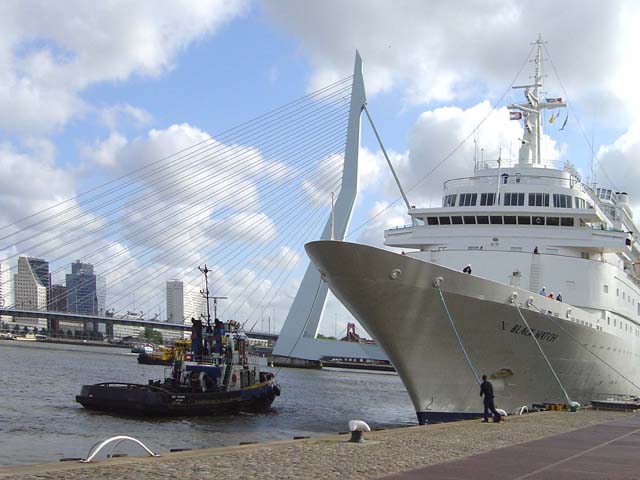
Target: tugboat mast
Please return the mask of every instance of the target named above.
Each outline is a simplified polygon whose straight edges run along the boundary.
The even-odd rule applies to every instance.
[[[208,278],[208,274],[210,271],[205,263],[204,267],[198,267],[199,271],[204,275],[205,279],[205,291],[201,290],[200,292],[206,300],[207,312],[207,326],[211,326],[210,321],[211,316],[210,315],[209,298]]]
[[[204,275],[205,279],[205,290],[199,291],[206,300],[207,312],[207,326],[211,326],[210,320],[211,320],[209,300],[212,299],[214,303],[214,318],[218,318],[217,315],[217,301],[227,299],[227,297],[221,296],[209,296],[208,279],[208,274],[211,270],[210,271],[205,263],[204,267],[198,267],[199,271]]]

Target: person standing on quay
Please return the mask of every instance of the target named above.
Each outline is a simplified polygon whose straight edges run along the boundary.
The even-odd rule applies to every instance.
[[[467,274],[471,274],[472,272],[471,265],[469,264],[463,269],[463,273]]]
[[[483,422],[488,423],[488,414],[489,410],[493,414],[494,422],[500,422],[501,416],[497,411],[495,407],[494,398],[493,387],[491,383],[487,379],[487,375],[482,375],[482,382],[480,390],[480,397],[484,396],[483,400],[484,406],[484,412],[483,414],[484,418]]]

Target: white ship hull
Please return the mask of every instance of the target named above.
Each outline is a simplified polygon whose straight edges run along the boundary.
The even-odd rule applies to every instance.
[[[480,375],[487,374],[493,383],[498,407],[510,411],[524,405],[548,402],[566,403],[566,398],[511,300],[514,292],[518,294],[516,302],[533,331],[571,400],[586,404],[604,394],[638,394],[631,382],[639,383],[638,355],[640,351],[637,336],[619,336],[580,324],[580,318],[587,325],[597,323],[592,314],[570,305],[501,283],[466,274],[435,264],[364,245],[332,241],[316,241],[306,245],[307,252],[332,291],[367,330],[388,356],[401,378],[412,400],[421,423],[431,416],[439,414],[475,414],[482,410],[479,387],[458,343],[434,282],[441,276],[441,291],[470,361]],[[551,313],[553,321],[535,308]],[[527,306],[528,298],[533,298],[533,306]]]

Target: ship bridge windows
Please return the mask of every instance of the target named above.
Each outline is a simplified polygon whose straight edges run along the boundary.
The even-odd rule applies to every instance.
[[[572,208],[572,196],[564,194],[553,194],[553,206],[557,208]]]
[[[443,200],[443,207],[451,207],[455,206],[457,197],[457,194],[452,194],[450,195],[445,195],[445,196]]]
[[[597,196],[602,200],[611,200],[612,190],[608,189],[605,189],[597,188]]]
[[[495,193],[482,193],[480,199],[480,205],[483,206],[491,206],[495,204]]]
[[[429,226],[448,225],[472,225],[476,224],[483,225],[500,225],[502,224],[513,225],[556,226],[571,227],[575,227],[575,219],[571,217],[548,217],[538,216],[506,215],[493,215],[489,216],[485,215],[456,215],[454,216],[429,216],[424,219],[425,224]]]
[[[477,194],[475,193],[463,193],[461,194],[460,195],[460,199],[458,205],[459,206],[475,206],[477,202]]]
[[[587,203],[588,202],[584,199],[579,197],[575,197],[575,208],[580,209],[584,209],[591,208],[591,205]]]
[[[549,193],[529,193],[528,200],[530,206],[536,206],[549,207]]]
[[[519,193],[509,192],[504,194],[504,206],[524,206],[524,193]]]

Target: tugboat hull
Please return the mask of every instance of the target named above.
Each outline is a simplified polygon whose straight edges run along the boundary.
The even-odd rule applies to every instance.
[[[76,401],[88,409],[134,416],[166,416],[227,415],[243,411],[264,411],[269,409],[273,401],[280,393],[279,388],[272,379],[243,389],[224,392],[191,392],[177,391],[165,386],[118,383],[103,383],[92,385],[84,385],[81,390],[81,394],[76,396]]]

